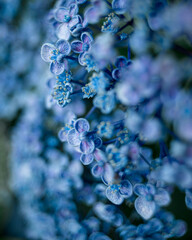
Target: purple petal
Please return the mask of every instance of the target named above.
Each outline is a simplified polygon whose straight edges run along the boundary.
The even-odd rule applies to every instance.
[[[71,49],[71,47],[68,41],[64,40],[59,40],[58,42],[57,40],[56,47],[58,48],[59,52],[63,54],[64,55],[68,55],[70,53]]]
[[[102,150],[96,149],[94,153],[95,158],[97,162],[103,161],[106,162],[106,158],[104,152],[100,151]]]
[[[83,43],[85,43],[90,44],[93,40],[92,36],[87,32],[85,32],[81,34],[81,39]]]
[[[166,190],[162,189],[158,189],[156,194],[155,195],[154,199],[157,204],[157,205],[161,206],[165,206],[169,204],[171,199],[170,200],[170,196],[169,194]]]
[[[120,194],[127,198],[131,196],[133,192],[132,184],[127,180],[123,180],[122,182],[121,180],[120,189],[119,187]]]
[[[106,163],[104,166],[104,172],[102,177],[101,178],[104,184],[108,185],[112,183],[114,178],[114,171],[111,165]]]
[[[75,128],[77,132],[81,133],[84,132],[88,132],[90,128],[89,122],[85,119],[83,118],[81,118],[77,120],[76,121],[74,125],[74,129]]]
[[[84,165],[88,165],[93,162],[94,158],[93,154],[82,154],[80,158],[80,160]]]
[[[76,53],[83,53],[83,43],[80,41],[76,40],[72,42],[71,45],[72,51]]]
[[[138,213],[139,214],[145,219],[147,220],[151,218],[155,212],[156,206],[154,202],[152,201],[147,201],[144,196],[143,198],[142,196],[138,197],[135,201],[135,208]]]
[[[97,177],[101,177],[101,176],[103,172],[103,166],[99,166],[98,164],[95,164],[92,169],[92,172],[93,176]]]
[[[91,7],[86,10],[84,15],[85,17],[86,22],[93,24],[97,23],[99,21],[99,17],[100,15],[98,9],[99,8]]]
[[[113,0],[112,5],[113,11],[114,9],[117,13],[122,14],[126,12],[128,7],[128,0]]]
[[[69,29],[72,31],[73,31],[76,25],[81,23],[82,21],[81,17],[79,15],[75,15],[77,16],[74,16],[68,24]]]
[[[122,203],[124,199],[120,193],[117,185],[112,185],[108,187],[107,187],[106,191],[106,195],[109,200],[113,203],[117,205],[123,204]]]
[[[134,187],[134,193],[139,196],[146,196],[147,192],[146,186],[143,184],[136,184]]]
[[[57,61],[55,61],[51,63],[50,66],[50,70],[53,74],[58,75],[59,75],[63,72],[65,68],[64,69],[64,64],[56,62]]]
[[[69,145],[70,144],[74,146],[79,146],[81,142],[79,138],[79,134],[77,133],[75,129],[73,129],[69,131],[68,135],[67,139],[68,138]]]
[[[54,45],[53,44],[45,43],[41,48],[41,55],[42,59],[46,62],[51,62],[50,56],[51,57],[52,55],[52,51],[56,49]]]
[[[94,149],[95,149],[95,145],[93,141],[91,140],[83,140],[82,142],[81,140],[80,146],[80,150],[82,153],[87,154],[93,153]]]
[[[127,60],[124,56],[120,56],[118,57],[117,58],[115,64],[116,67],[118,68],[122,68],[126,66],[127,66],[128,61]]]
[[[63,8],[59,8],[55,13],[55,19],[60,22],[65,22],[65,20],[66,16],[70,17],[69,13],[69,9],[62,7]]]
[[[60,39],[68,40],[69,39],[71,34],[68,27],[68,23],[63,23],[59,25],[56,31],[57,37]]]
[[[77,14],[78,12],[78,8],[77,4],[71,4],[70,7],[70,15],[71,17]]]

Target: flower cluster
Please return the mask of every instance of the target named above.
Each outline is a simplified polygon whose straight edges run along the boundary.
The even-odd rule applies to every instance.
[[[14,51],[10,53],[10,63],[13,68],[11,74],[7,69],[0,71],[3,89],[1,97],[5,102],[14,101],[24,87],[26,91],[20,98],[19,104],[27,96],[25,104],[19,106],[22,110],[12,134],[12,144],[11,163],[12,167],[11,186],[20,202],[20,209],[28,225],[24,234],[26,238],[48,240],[76,240],[108,240],[112,239],[133,240],[163,240],[183,237],[187,231],[187,224],[182,220],[178,220],[165,208],[172,204],[177,193],[181,194],[189,212],[192,208],[192,123],[191,58],[192,54],[191,37],[192,5],[190,1],[180,1],[128,0],[58,0],[47,14],[47,19],[42,31],[47,31],[41,50],[42,62],[36,61],[32,69],[35,75],[30,74],[31,68],[27,66],[27,58],[31,59],[30,51],[26,54],[14,44]],[[39,80],[31,86],[15,79],[20,76],[26,79],[42,78],[42,85]],[[30,47],[39,45],[40,39],[32,38],[29,44],[26,35],[20,44],[28,43]],[[35,32],[36,26],[31,26],[32,31],[26,29],[27,21],[20,30],[29,34]],[[0,53],[0,59],[8,61],[4,49]],[[5,39],[0,40],[7,50],[12,40],[5,44]],[[7,19],[7,23],[15,16],[14,10]],[[0,27],[6,37],[7,31],[0,23]],[[47,91],[44,87],[43,79],[47,79]],[[49,64],[44,66],[43,61]],[[14,107],[12,102],[9,106]]]

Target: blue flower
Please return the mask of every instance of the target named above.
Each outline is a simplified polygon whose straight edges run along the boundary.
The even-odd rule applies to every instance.
[[[102,140],[94,134],[96,133],[94,132],[89,132],[90,126],[87,120],[82,118],[78,119],[77,119],[74,124],[74,128],[69,131],[67,137],[69,145],[70,144],[75,147],[78,147],[79,151],[82,153],[80,159],[83,164],[86,165],[90,164],[94,159],[94,154],[93,154],[96,148],[100,147],[102,144]]]
[[[69,39],[71,34],[77,26],[79,24],[81,24],[82,20],[80,16],[76,14],[78,13],[78,7],[76,4],[72,3],[68,8],[62,7],[57,9],[55,13],[55,19],[59,22],[61,22],[57,29],[57,34],[58,38],[62,39],[67,40]]]
[[[82,92],[84,93],[83,98],[89,98],[87,99],[94,97],[96,93],[96,92],[92,86],[92,85],[93,84],[89,83],[84,86],[86,87],[82,87]]]
[[[99,135],[102,137],[108,138],[108,139],[112,137],[114,129],[114,127],[109,121],[107,122],[102,121],[97,127],[98,131],[97,129],[98,136]]]
[[[50,62],[50,70],[53,74],[58,75],[60,75],[64,70],[68,68],[68,63],[66,57],[67,56],[68,56],[71,50],[71,47],[68,41],[64,40],[58,40],[55,46],[52,44],[47,43],[43,44],[42,48],[41,49],[41,55],[42,59],[46,62]]]
[[[59,85],[55,86],[52,93],[52,97],[56,100],[59,106],[63,107],[67,105],[67,104],[71,102],[71,99],[69,99],[70,95],[70,93],[74,92],[73,91],[73,88],[71,84],[69,83],[65,84],[65,86],[61,85]]]
[[[118,184],[111,184],[107,187],[106,191],[106,195],[109,200],[113,203],[117,205],[121,205],[125,198],[130,198],[133,192],[132,185],[128,180],[123,180]]]
[[[93,102],[94,106],[100,109],[102,113],[107,114],[109,114],[115,107],[116,100],[115,98],[115,94],[113,90],[109,90],[111,91],[107,91],[103,93],[98,94],[94,99]]]
[[[56,79],[56,84],[61,85],[65,85],[65,84],[70,82],[72,78],[72,76],[71,72],[64,70],[64,72],[56,77],[57,81]]]
[[[115,12],[119,14],[122,14],[126,12],[130,4],[128,4],[129,0],[113,0],[112,3],[112,7]]]
[[[108,16],[107,18],[106,16],[106,20],[103,24],[101,28],[102,33],[103,32],[107,32],[116,33],[118,30],[118,25],[120,21],[119,17],[115,14],[114,13],[110,13]]]
[[[112,183],[112,182],[114,178],[114,171],[110,163],[107,162],[107,159],[105,155],[101,150],[97,149],[96,149],[94,153],[95,161],[96,159],[96,164],[93,165],[92,170],[92,175],[97,178],[100,177],[104,184],[108,185],[108,184]]]
[[[108,78],[106,78],[103,72],[98,72],[100,73],[93,73],[93,74],[89,79],[92,87],[95,91],[97,93],[104,93],[106,89],[109,85],[109,81]]]
[[[158,206],[167,206],[170,202],[170,196],[168,192],[165,189],[161,188],[157,188],[151,184],[145,184],[147,185],[141,184],[136,184],[134,187],[134,193],[138,196],[135,201],[135,208],[138,213],[145,219],[149,219],[154,215],[156,211]]]
[[[85,55],[89,50],[91,46],[91,43],[93,40],[92,36],[87,32],[83,32],[81,35],[81,41],[78,40],[72,41],[71,46],[73,52],[78,53],[79,53],[79,55],[78,59],[80,64],[82,65],[84,64],[83,61]]]
[[[124,225],[117,230],[120,232],[120,236],[124,239],[129,240],[164,240],[164,238],[161,233],[163,226],[162,222],[158,219],[157,218],[153,218],[146,223],[145,224],[141,224],[138,226],[132,225],[124,226]]]
[[[107,156],[110,163],[113,167],[115,171],[118,171],[124,168],[126,165],[128,161],[127,157],[126,156],[121,150],[122,149],[117,148],[115,145],[111,144],[107,146],[106,151]]]
[[[115,64],[116,68],[112,71],[112,75],[115,80],[118,80],[122,78],[122,74],[123,70],[124,70],[132,63],[123,56],[118,56],[115,62]]]

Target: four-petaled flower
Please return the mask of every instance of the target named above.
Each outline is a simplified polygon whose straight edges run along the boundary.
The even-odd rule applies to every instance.
[[[122,76],[122,73],[124,69],[128,67],[131,63],[131,61],[127,60],[124,56],[120,56],[116,58],[115,64],[116,68],[112,71],[112,76],[115,80],[119,80]]]
[[[91,43],[93,40],[92,36],[87,32],[83,32],[81,35],[81,41],[78,40],[72,41],[71,46],[73,52],[78,53],[79,53],[79,55],[78,60],[79,58],[79,63],[82,65],[84,65],[84,59],[85,55],[89,50],[91,46]]]
[[[68,133],[67,140],[68,138],[68,143],[75,147],[77,147],[82,154],[81,155],[80,159],[83,164],[86,165],[90,164],[93,161],[94,157],[94,153],[95,149],[100,147],[102,144],[102,140],[98,137],[97,136],[94,131],[92,132],[89,131],[90,127],[90,126],[87,120],[82,118],[78,119],[77,119],[74,124],[74,128],[69,131]]]
[[[55,14],[55,19],[59,22],[61,22],[57,29],[57,34],[58,38],[67,40],[70,38],[71,32],[73,32],[77,25],[82,23],[82,20],[80,15],[77,15],[78,11],[78,6],[75,4],[71,4],[69,8],[62,7],[58,9],[57,10]]]
[[[147,185],[141,184],[136,184],[134,187],[134,191],[137,196],[138,194],[138,196],[135,201],[135,208],[138,213],[145,219],[150,219],[155,213],[158,206],[165,206],[169,204],[170,202],[170,196],[168,192],[165,189],[161,188],[156,188],[154,185],[150,184],[145,184]]]
[[[46,62],[50,62],[50,70],[53,74],[58,75],[60,75],[64,70],[68,68],[68,62],[66,58],[66,56],[68,56],[71,50],[71,47],[68,41],[64,40],[58,40],[55,46],[52,44],[47,43],[43,44],[42,48],[41,49],[41,55],[42,59]]]
[[[125,198],[130,198],[133,192],[132,184],[127,180],[123,180],[118,184],[111,184],[107,187],[106,191],[106,195],[109,200],[113,203],[117,205],[118,205],[122,204]]]

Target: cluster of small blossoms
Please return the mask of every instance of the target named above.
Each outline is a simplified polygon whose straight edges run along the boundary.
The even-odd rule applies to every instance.
[[[79,159],[85,166],[86,171],[90,170],[90,177],[102,194],[103,199],[107,199],[115,205],[129,206],[138,217],[147,221],[143,224],[136,226],[129,221],[125,225],[122,223],[115,227],[119,237],[123,239],[165,239],[184,236],[186,229],[186,224],[180,220],[175,220],[173,216],[161,209],[170,204],[173,191],[178,187],[181,191],[186,192],[186,201],[187,207],[192,208],[192,169],[190,164],[192,135],[192,125],[190,79],[191,48],[187,45],[187,41],[191,41],[191,30],[187,27],[191,19],[188,8],[192,9],[190,2],[173,4],[160,1],[146,0],[148,1],[115,0],[111,2],[100,0],[90,2],[69,0],[59,2],[52,11],[52,30],[56,37],[56,44],[47,43],[42,46],[41,53],[43,60],[51,63],[50,70],[58,79],[63,73],[70,72],[72,87],[64,88],[58,83],[52,95],[62,107],[71,102],[68,106],[74,101],[84,102],[88,113],[83,115],[79,118],[75,116],[68,120],[58,134],[59,138],[62,142],[67,142],[79,155]],[[186,26],[181,32],[180,22],[177,26],[167,22],[169,10],[175,20],[179,11],[187,14],[183,21]],[[70,101],[64,101],[61,96],[68,96],[68,93],[72,95]],[[184,33],[189,38],[186,40],[179,40]],[[68,146],[64,143],[65,152],[68,152]],[[175,56],[170,55],[171,50]],[[72,90],[73,86],[76,90]]]
[[[19,209],[26,223],[25,233],[20,230],[26,239],[55,240],[108,240],[112,239],[133,240],[163,240],[183,237],[187,231],[187,224],[182,220],[177,220],[172,213],[167,210],[175,200],[175,192],[182,196],[188,210],[192,210],[192,102],[191,79],[192,33],[191,29],[192,15],[192,5],[190,1],[139,0],[59,0],[55,2],[50,12],[46,11],[50,6],[42,1],[27,2],[26,11],[30,16],[25,15],[20,19],[16,16],[22,1],[15,0],[11,11],[8,11],[10,2],[2,1],[3,11],[0,17],[5,21],[0,24],[0,28],[4,34],[0,38],[1,45],[0,58],[6,63],[0,71],[1,83],[3,90],[0,97],[14,113],[0,111],[1,115],[15,116],[18,109],[22,110],[12,134],[11,171],[11,187],[19,201]],[[41,46],[41,57],[49,66],[49,72],[33,51],[42,41],[43,34],[47,42]],[[41,9],[38,19],[42,19],[47,13],[47,19],[40,30],[34,15],[29,11],[38,12],[37,8]],[[8,39],[9,22],[19,21],[19,28],[9,30],[14,33]],[[42,80],[47,77],[47,92]],[[17,44],[13,44],[16,38],[20,39]],[[27,46],[24,51],[22,45]],[[30,59],[34,59],[32,65]]]

